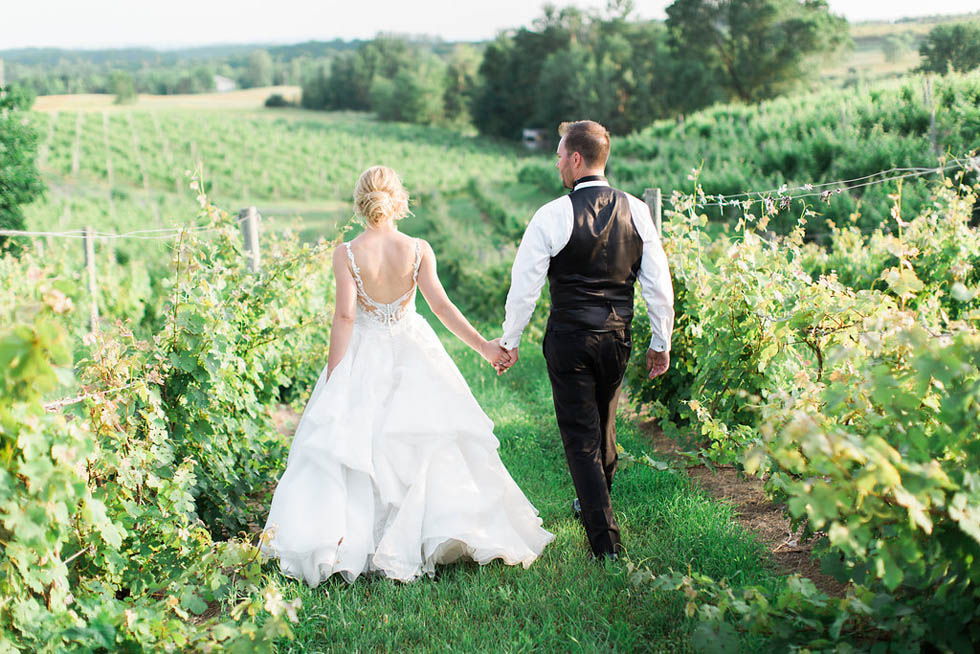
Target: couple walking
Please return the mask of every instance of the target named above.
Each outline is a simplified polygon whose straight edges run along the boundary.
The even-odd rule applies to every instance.
[[[665,254],[645,203],[608,185],[603,174],[609,151],[609,134],[593,120],[561,124],[556,167],[569,193],[539,208],[528,225],[515,258],[502,336],[489,342],[474,329],[447,296],[437,276],[435,255],[428,243],[399,233],[395,221],[408,214],[408,196],[394,171],[378,165],[363,172],[354,191],[355,209],[367,224],[363,234],[337,248],[333,262],[337,292],[328,359],[297,426],[284,473],[276,489],[260,547],[266,555],[279,558],[282,572],[315,586],[336,572],[351,584],[360,574],[379,574],[406,582],[435,572],[435,565],[465,559],[484,563],[498,558],[508,565],[530,565],[554,537],[500,461],[492,425],[428,323],[414,311],[416,290],[420,289],[432,311],[451,332],[482,355],[500,374],[518,362],[520,340],[547,277],[552,303],[543,348],[553,392],[556,417],[577,498],[573,502],[595,557],[618,556],[621,536],[611,508],[610,492],[616,464],[615,423],[617,397],[631,349],[634,284],[638,278],[650,318],[652,337],[646,357],[650,378],[667,371],[673,318],[673,294]]]

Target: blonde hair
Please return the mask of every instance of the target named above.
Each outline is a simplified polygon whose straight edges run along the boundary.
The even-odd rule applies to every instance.
[[[399,220],[409,215],[408,203],[409,195],[405,190],[399,177],[395,171],[385,166],[373,166],[363,172],[356,183],[353,195],[355,204],[355,212],[363,218],[368,226],[376,227],[388,220]]]

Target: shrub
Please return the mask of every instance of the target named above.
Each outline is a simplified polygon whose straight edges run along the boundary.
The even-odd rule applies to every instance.
[[[268,108],[275,108],[296,106],[296,103],[285,98],[282,94],[274,93],[269,96],[265,101],[264,106]]]

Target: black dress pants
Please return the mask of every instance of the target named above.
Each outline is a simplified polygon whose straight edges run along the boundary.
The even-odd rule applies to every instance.
[[[582,509],[582,516],[590,546],[596,556],[620,552],[620,532],[612,512],[610,492],[617,461],[615,425],[616,409],[620,388],[632,346],[630,328],[604,332],[552,330],[550,324],[542,344],[553,392],[555,411],[569,469]]]

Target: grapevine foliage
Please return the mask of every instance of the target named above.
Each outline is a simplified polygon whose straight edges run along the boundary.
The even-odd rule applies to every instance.
[[[737,464],[749,473],[763,476],[769,495],[783,503],[796,523],[823,534],[824,569],[853,584],[847,599],[829,598],[797,579],[773,598],[760,589],[735,590],[707,578],[670,574],[654,578],[657,584],[689,593],[691,616],[698,612],[710,637],[733,636],[733,626],[769,633],[779,650],[860,648],[884,638],[911,652],[927,642],[952,651],[966,651],[980,636],[980,448],[976,436],[980,415],[980,231],[969,222],[978,192],[962,172],[936,186],[931,204],[912,219],[902,216],[900,187],[892,197],[895,234],[881,230],[864,238],[857,229],[833,225],[833,246],[827,250],[804,241],[805,223],[816,215],[808,209],[788,238],[763,237],[769,215],[743,215],[733,233],[712,239],[704,234],[707,218],[698,212],[697,197],[676,196],[664,228],[679,311],[672,354],[676,370],[652,383],[642,377],[642,351],[632,367],[632,385],[660,418],[666,431],[695,446],[709,459]],[[643,315],[636,321],[638,343],[648,336]],[[649,572],[637,570],[638,578],[649,580]]]
[[[332,305],[328,242],[302,246],[291,233],[264,239],[266,267],[258,274],[250,273],[240,248],[237,224],[201,197],[200,223],[214,232],[187,232],[175,248],[157,329],[147,341],[138,338],[123,319],[145,315],[145,307],[123,303],[109,309],[101,331],[75,353],[75,336],[84,331],[86,295],[55,258],[40,261],[30,252],[0,260],[4,306],[12,308],[13,323],[0,334],[0,570],[0,652],[117,651],[271,651],[276,639],[291,636],[299,600],[287,601],[263,573],[263,560],[255,543],[234,535],[242,530],[256,531],[272,483],[283,465],[284,444],[273,425],[267,408],[289,393],[292,384],[309,384],[325,357],[327,312]],[[43,409],[43,402],[78,392],[87,398],[52,412]],[[106,274],[100,282],[109,287],[121,280]]]

